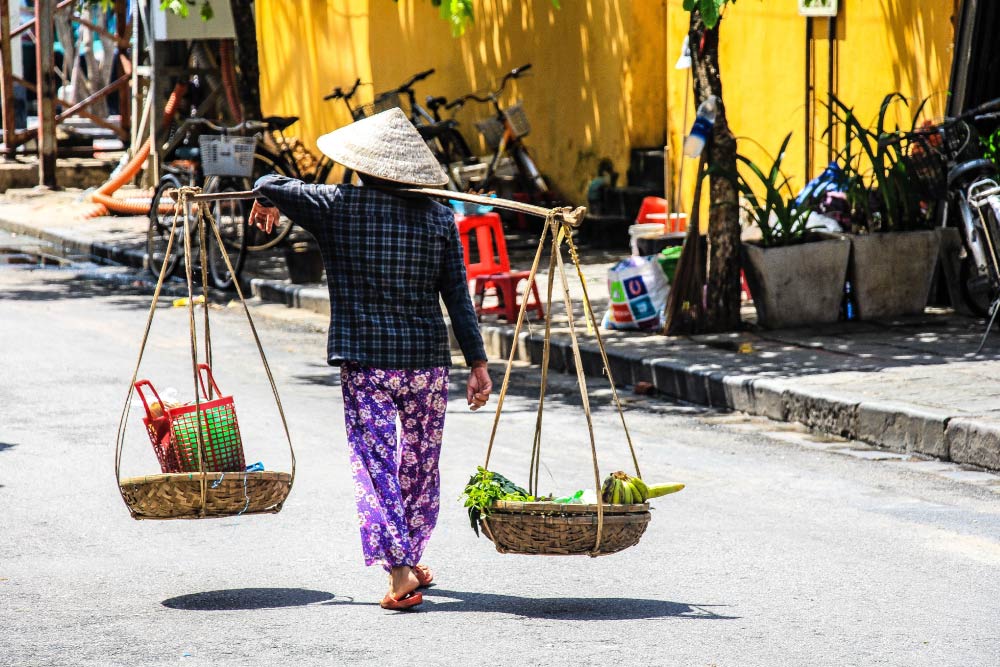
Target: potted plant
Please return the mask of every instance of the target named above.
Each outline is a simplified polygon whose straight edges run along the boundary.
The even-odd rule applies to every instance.
[[[797,200],[793,198],[788,179],[780,169],[791,134],[785,137],[776,159],[766,173],[748,158],[738,155],[737,160],[741,168],[735,179],[736,186],[743,198],[745,211],[749,219],[760,230],[760,240],[742,243],[742,263],[757,313],[759,326],[774,328],[833,322],[838,319],[850,249],[850,241],[843,237],[820,233],[809,228],[810,205],[808,193]]]
[[[841,161],[848,176],[846,194],[850,207],[854,233],[851,237],[852,248],[849,276],[858,319],[873,319],[921,313],[926,306],[939,251],[940,238],[933,228],[933,207],[923,200],[907,161],[904,148],[899,142],[885,141],[891,134],[886,132],[886,115],[894,102],[906,100],[898,92],[884,97],[874,128],[867,128],[858,121],[852,109],[833,95],[831,103],[839,122],[844,128],[844,146]],[[922,103],[913,120],[913,127],[922,109]]]

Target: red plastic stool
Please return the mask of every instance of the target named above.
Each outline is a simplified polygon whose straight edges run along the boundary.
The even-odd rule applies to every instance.
[[[519,293],[520,284],[528,279],[530,271],[511,271],[500,217],[495,212],[482,215],[467,216],[455,215],[461,240],[468,279],[473,281],[473,298],[478,316],[493,314],[501,315],[509,322],[515,322],[521,305],[520,299],[527,296]],[[541,320],[545,316],[537,285],[533,282],[528,307]],[[471,243],[470,236],[475,232],[478,262],[474,263],[470,261]],[[484,307],[484,302],[487,296],[495,296],[499,303],[495,306]]]

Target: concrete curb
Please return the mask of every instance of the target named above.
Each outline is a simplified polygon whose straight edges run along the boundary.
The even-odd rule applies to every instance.
[[[140,269],[146,267],[146,254],[141,251],[101,242],[96,242],[63,233],[55,232],[5,219],[0,218],[0,229],[15,234],[30,236],[51,244],[59,251],[68,256],[83,256],[94,262],[103,263],[111,262]]]
[[[612,374],[618,385],[632,385],[640,381],[651,382],[658,393],[687,402],[762,416],[781,421],[797,421],[815,430],[857,440],[894,451],[926,456],[1000,470],[1000,421],[963,417],[910,404],[866,401],[845,394],[797,385],[794,378],[771,378],[718,370],[696,363],[684,363],[675,359],[642,357],[638,354],[611,349],[608,353]],[[493,358],[506,359],[513,344],[513,326],[486,324],[481,327],[487,352]],[[568,336],[553,336],[551,344],[551,368],[563,372],[575,372]],[[542,335],[523,333],[519,337],[515,359],[536,364],[541,361]],[[604,374],[597,345],[583,342],[581,352],[585,375],[601,378]]]
[[[1000,470],[1000,422],[950,414],[909,404],[860,400],[856,397],[799,385],[794,378],[777,378],[724,370],[697,363],[687,363],[674,358],[645,357],[634,351],[608,349],[609,367],[618,385],[634,385],[639,382],[650,382],[659,394],[683,401],[726,410],[735,410],[780,421],[797,421],[816,430],[858,440],[894,451],[923,455]],[[137,268],[145,268],[144,252],[80,239],[0,218],[0,229],[39,238],[61,249],[65,253],[86,256],[97,262],[113,262]],[[325,289],[291,284],[277,280],[251,279],[247,289],[260,300],[329,315],[329,297]],[[514,343],[513,326],[489,323],[480,325],[487,353],[491,358],[506,360]],[[554,335],[551,341],[550,367],[558,372],[575,373],[575,363],[568,335]],[[515,360],[537,364],[542,360],[543,340],[541,333],[520,333]],[[606,375],[597,344],[583,341],[580,352],[584,373],[594,378]],[[449,333],[454,350],[458,347],[449,323]]]

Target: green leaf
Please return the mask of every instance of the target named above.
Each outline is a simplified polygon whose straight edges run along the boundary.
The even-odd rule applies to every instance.
[[[169,11],[183,18],[187,18],[189,14],[188,6],[187,3],[182,0],[161,0],[160,6],[161,10]]]
[[[204,0],[200,10],[200,16],[203,21],[211,20],[214,16],[214,11],[209,0]]]
[[[701,16],[706,27],[710,30],[714,28],[719,23],[721,5],[724,4],[723,0],[700,0],[700,6]]]
[[[790,132],[783,140],[777,156],[766,171],[743,155],[736,155],[738,165],[743,167],[748,176],[738,171],[735,177],[729,177],[743,197],[745,209],[750,217],[760,230],[762,246],[784,245],[801,242],[806,235],[808,219],[811,210],[808,203],[804,205],[797,204],[792,196],[789,178],[782,172],[781,167],[791,136]]]

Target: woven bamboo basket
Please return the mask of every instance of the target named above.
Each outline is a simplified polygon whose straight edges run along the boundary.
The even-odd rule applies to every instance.
[[[498,552],[503,553],[531,555],[583,555],[600,556],[615,553],[637,544],[646,529],[651,517],[648,503],[624,505],[603,505],[603,528],[599,549],[594,551],[598,533],[597,505],[583,505],[540,502],[519,502],[497,501],[489,515],[481,520],[482,531],[495,545]]]
[[[174,409],[165,405],[149,382],[137,380],[162,288],[166,279],[167,261],[161,267],[116,435],[115,472],[122,498],[134,519],[196,519],[280,512],[294,481],[296,465],[290,434],[275,382],[239,281],[234,284],[271,390],[288,446],[291,463],[291,472],[259,471],[256,465],[246,473],[242,440],[231,396],[224,396],[212,376],[211,365],[210,301],[205,286],[209,284],[206,263],[201,263],[202,306],[204,315],[203,336],[199,337],[195,311],[196,299],[190,241],[193,231],[198,231],[201,248],[207,247],[209,232],[220,248],[225,245],[209,207],[193,205],[201,197],[219,198],[217,194],[203,195],[199,188],[185,187],[171,193],[177,201],[165,255],[170,256],[176,238],[183,238],[188,295],[187,302],[192,370],[196,403]],[[139,395],[146,413],[143,420],[162,468],[173,472],[122,479],[122,456],[133,395]],[[145,385],[151,390],[161,408],[176,456],[170,461],[158,447],[165,434],[158,428],[151,428],[155,418],[142,389]],[[227,253],[221,253],[227,269],[237,275]],[[204,347],[204,364],[199,353],[199,338]]]
[[[204,508],[202,512],[202,486],[200,473],[175,473],[127,478],[120,481],[121,494],[135,519],[193,519],[279,512],[291,489],[292,477],[289,473],[266,471],[262,472],[238,473],[208,472]]]

